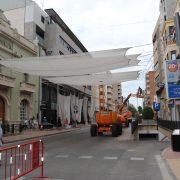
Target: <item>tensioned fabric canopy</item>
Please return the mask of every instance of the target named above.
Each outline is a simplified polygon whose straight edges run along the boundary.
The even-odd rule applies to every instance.
[[[1,60],[0,63],[1,64],[3,65],[19,72],[32,74],[33,75],[38,75],[44,77],[63,77],[67,76],[86,75],[103,72],[109,71],[115,69],[137,65],[140,62],[136,59],[138,55],[125,55],[127,51],[130,48],[124,48],[122,49],[117,49],[101,51],[82,53],[67,55],[54,56],[38,57],[34,57],[17,59]]]
[[[89,75],[78,76],[66,77],[57,77],[45,78],[48,80],[54,83],[59,84],[78,85],[103,85],[114,84],[118,83],[132,80],[136,80],[138,78],[139,72],[137,71],[131,71],[133,72],[129,72],[113,73],[105,73]]]

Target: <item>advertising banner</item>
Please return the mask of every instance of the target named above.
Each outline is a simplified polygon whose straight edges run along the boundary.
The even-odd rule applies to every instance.
[[[169,60],[165,61],[165,75],[166,83],[166,87],[168,98],[169,99],[180,99],[180,61],[179,59],[177,60]]]

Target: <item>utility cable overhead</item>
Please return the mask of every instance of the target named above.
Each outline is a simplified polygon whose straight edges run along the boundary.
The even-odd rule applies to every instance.
[[[110,28],[119,28],[117,27],[132,25],[143,24],[155,22],[158,20],[153,20],[151,21],[139,21],[135,22],[125,23],[114,25],[99,26],[87,27],[89,28],[85,27],[84,28],[84,29],[90,31],[88,30],[101,29],[107,28],[105,29]],[[82,28],[75,27],[76,30],[81,30]]]

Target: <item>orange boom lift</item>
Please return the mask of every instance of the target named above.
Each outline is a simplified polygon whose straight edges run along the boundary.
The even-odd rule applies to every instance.
[[[129,111],[127,111],[122,114],[122,111],[127,102],[131,96],[131,93],[124,101],[122,105],[118,108],[118,112],[111,111],[107,110],[105,110],[105,108],[99,112],[96,113],[96,124],[92,124],[90,129],[91,135],[92,136],[102,135],[104,133],[111,133],[112,135],[112,137],[117,137],[117,136],[122,134],[122,126],[124,123],[127,127],[127,121],[129,126],[129,124],[128,120],[132,117],[132,113]]]

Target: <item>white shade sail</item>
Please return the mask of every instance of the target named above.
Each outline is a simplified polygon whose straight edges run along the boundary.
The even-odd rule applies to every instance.
[[[121,49],[117,49],[101,51],[92,52],[75,54],[67,55],[56,56],[36,57],[25,58],[17,59],[1,60],[0,63],[1,64],[3,65],[19,72],[32,74],[33,75],[38,75],[44,77],[55,77],[59,76],[62,77],[69,76],[85,75],[102,72],[120,68],[133,66],[138,64],[140,62],[136,59],[138,55],[131,55],[127,56],[125,55],[127,51],[130,48],[125,48]]]
[[[101,85],[116,84],[122,82],[133,80],[136,80],[138,77],[139,72],[137,71],[131,71],[133,72],[129,72],[113,73],[105,73],[89,75],[76,76],[66,77],[57,77],[45,78],[48,80],[54,83],[59,84],[78,85]]]

